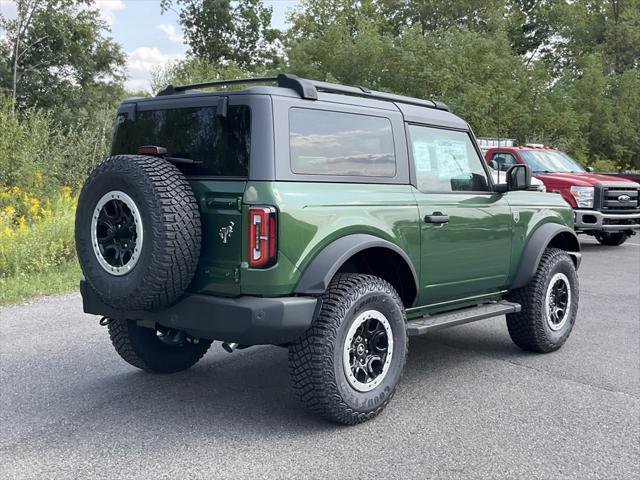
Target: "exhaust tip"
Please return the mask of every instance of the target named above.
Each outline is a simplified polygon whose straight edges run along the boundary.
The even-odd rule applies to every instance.
[[[222,344],[222,348],[229,353],[232,353],[239,345],[239,344],[234,342],[230,343],[224,342]]]

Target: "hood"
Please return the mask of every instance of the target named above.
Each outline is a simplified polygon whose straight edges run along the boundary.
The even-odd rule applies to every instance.
[[[544,182],[554,183],[560,185],[590,186],[614,184],[623,184],[630,187],[639,185],[634,182],[622,178],[596,173],[583,172],[575,173],[566,173],[556,172],[543,174],[537,173],[535,175]]]

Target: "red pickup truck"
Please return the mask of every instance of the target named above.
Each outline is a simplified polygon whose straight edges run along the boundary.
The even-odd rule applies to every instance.
[[[640,207],[639,200],[640,184],[624,178],[594,173],[586,170],[566,153],[556,149],[535,145],[525,146],[502,146],[485,149],[485,159],[494,169],[505,170],[515,164],[526,164],[531,168],[532,174],[545,184],[547,192],[558,193],[573,207],[575,214],[575,228],[577,232],[592,235],[603,245],[621,245],[640,228]]]

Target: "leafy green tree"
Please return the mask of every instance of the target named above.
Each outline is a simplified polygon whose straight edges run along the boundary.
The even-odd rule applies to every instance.
[[[176,5],[179,9],[179,21],[185,33],[190,55],[214,65],[223,65],[229,62],[234,62],[242,68],[248,70],[273,63],[279,52],[279,31],[271,27],[272,9],[263,5],[262,0],[240,0],[233,2],[229,0],[161,0],[161,7],[164,12]]]
[[[580,75],[579,65],[583,57],[593,54],[601,54],[608,72],[622,73],[628,69],[637,69],[640,65],[640,0],[576,0],[571,2],[557,1],[550,6],[548,17],[550,23],[552,44],[545,57],[556,67],[556,71],[569,70],[575,75]]]
[[[529,63],[534,59],[548,55],[552,46],[552,40],[557,31],[556,18],[558,7],[565,0],[507,0],[505,7],[504,27],[508,34],[513,52],[519,55],[526,56]]]
[[[70,116],[100,108],[105,104],[111,103],[123,93],[122,84],[124,77],[125,58],[119,45],[104,36],[108,26],[99,18],[98,10],[84,7],[90,2],[78,2],[70,0],[18,0],[18,17],[12,21],[2,17],[2,26],[7,35],[2,42],[2,62],[5,68],[0,68],[0,85],[10,92],[18,107],[36,106],[45,109],[54,109],[60,113],[64,112]]]
[[[504,8],[504,0],[450,0],[446,1],[438,0],[379,0],[381,12],[385,18],[389,19],[396,33],[400,32],[404,27],[416,27],[424,35],[434,31],[457,27],[462,27],[481,32],[492,32],[496,30],[501,22]]]
[[[187,59],[167,65],[152,72],[152,78],[151,83],[152,91],[157,92],[165,88],[170,85],[181,85],[199,83],[210,81],[222,80],[245,77],[247,73],[236,64],[231,62],[223,66],[210,63],[206,60],[195,58],[187,58]],[[255,74],[261,74],[261,71],[256,71]]]
[[[585,164],[614,160],[619,167],[640,166],[640,118],[638,54],[639,16],[638,0],[576,0],[572,3],[561,0],[506,0],[501,2],[366,0],[355,2],[344,0],[304,0],[290,18],[292,26],[287,35],[287,51],[290,67],[294,72],[314,78],[360,85],[425,98],[437,98],[449,104],[453,111],[468,120],[479,135],[514,137],[520,142],[538,142],[560,146]]]

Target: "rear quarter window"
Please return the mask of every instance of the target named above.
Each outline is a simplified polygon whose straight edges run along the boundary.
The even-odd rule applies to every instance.
[[[394,177],[396,173],[396,164],[392,128],[390,120],[383,117],[293,107],[289,112],[290,147],[291,169],[295,174],[316,175],[383,177]]]
[[[193,160],[194,163],[176,162],[176,166],[186,175],[195,176],[215,176],[248,177],[251,138],[250,117],[250,110],[247,105],[229,106],[226,118],[216,116],[216,107],[205,107],[147,110],[137,112],[134,121],[118,116],[112,146],[112,154],[136,154],[140,146],[151,145],[167,148],[167,156]]]

